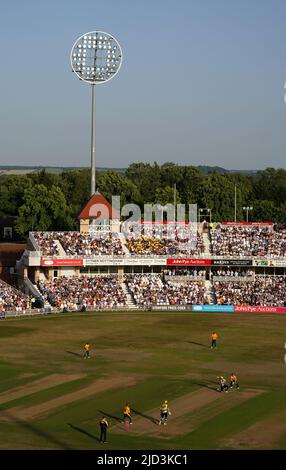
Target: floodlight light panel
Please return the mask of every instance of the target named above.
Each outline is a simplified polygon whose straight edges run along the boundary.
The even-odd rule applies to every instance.
[[[77,39],[72,48],[70,56],[70,60],[72,69],[76,74],[80,80],[84,81],[91,84],[95,84],[104,83],[110,80],[117,74],[121,67],[123,58],[121,46],[116,39],[111,34],[101,31],[94,31],[89,33],[84,34]]]

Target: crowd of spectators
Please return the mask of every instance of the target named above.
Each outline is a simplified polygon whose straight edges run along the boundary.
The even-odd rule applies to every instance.
[[[212,255],[217,256],[246,257],[286,257],[286,229],[284,225],[274,227],[268,226],[223,226],[218,224],[215,228],[210,229],[210,246]],[[126,234],[126,246],[131,255],[192,256],[200,256],[206,253],[202,234],[193,232],[188,225],[180,227],[173,225],[134,225]],[[100,233],[60,232],[34,232],[33,234],[38,245],[44,256],[58,256],[62,254],[61,249],[69,256],[118,255],[124,255],[126,250],[124,250],[118,234],[109,232]]]
[[[31,308],[31,305],[29,297],[20,291],[5,283],[4,281],[0,280],[0,315],[6,312],[13,311],[25,313],[27,309]]]
[[[147,255],[176,256],[199,256],[203,254],[205,250],[203,239],[201,234],[197,233],[197,235],[184,238],[178,236],[170,237],[168,233],[162,232],[161,233],[157,233],[151,236],[145,234],[137,236],[131,235],[127,237],[126,245],[130,253],[134,255]]]
[[[60,249],[62,249],[66,256],[82,256],[105,255],[123,255],[124,253],[121,242],[117,234],[109,232],[101,234],[98,232],[83,233],[82,232],[70,232],[37,232],[33,233],[35,239],[39,247],[42,252],[43,256],[61,256]]]
[[[43,297],[44,301],[48,302],[53,306],[66,310],[82,310],[88,307],[99,308],[105,308],[122,307],[126,305],[126,296],[120,284],[116,275],[108,275],[106,276],[93,276],[67,277],[63,276],[50,281],[38,281],[37,286]]]
[[[183,227],[167,227],[163,225],[159,226],[154,225],[146,226],[136,226],[126,234],[126,250],[124,250],[119,234],[108,232],[89,232],[85,233],[77,232],[34,232],[33,234],[39,248],[42,252],[43,256],[58,256],[62,255],[71,256],[117,255],[124,255],[128,251],[133,255],[190,256],[199,256],[203,254],[205,250],[202,234],[194,232],[189,228]]]
[[[213,285],[217,304],[249,305],[285,307],[286,305],[286,276],[257,276],[254,281],[235,281],[227,282],[215,281]]]
[[[220,277],[238,277],[251,278],[254,276],[254,272],[251,270],[236,270],[228,268],[224,269],[216,269],[212,270],[211,275],[211,277],[215,277],[213,276]]]
[[[162,272],[164,276],[186,276],[197,277],[201,277],[205,278],[206,276],[206,271],[205,269],[193,268],[194,269],[186,268],[174,268],[172,269],[163,269],[163,271]]]
[[[247,256],[264,257],[281,257],[286,256],[286,229],[282,227],[278,230],[273,230],[273,227],[263,226],[218,226],[214,229],[210,230],[211,246],[212,255],[225,256],[230,256],[243,257]]]
[[[97,232],[86,233],[74,232],[58,232],[58,239],[62,246],[68,256],[75,256],[79,255],[83,256],[104,255],[122,255],[124,254],[121,242],[117,234],[109,232],[101,235]]]
[[[193,304],[208,303],[205,292],[205,283],[202,281],[189,281],[185,284],[177,283],[173,281],[163,282],[161,275],[147,274],[131,274],[126,276],[126,283],[129,291],[135,302],[138,306],[146,308],[155,305],[165,306],[172,305],[188,305]]]
[[[58,256],[59,254],[59,249],[57,243],[57,232],[34,232],[33,235],[38,246],[43,256]]]

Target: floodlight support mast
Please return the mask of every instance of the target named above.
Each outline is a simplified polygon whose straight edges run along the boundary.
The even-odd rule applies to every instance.
[[[91,83],[92,93],[92,106],[91,127],[91,196],[95,195],[96,189],[96,161],[95,142],[96,127],[95,114],[95,103],[96,95],[95,90],[96,86],[94,82],[92,85]]]
[[[96,94],[95,85],[98,83],[104,83],[112,79],[118,72],[122,63],[122,52],[121,47],[117,40],[110,34],[102,31],[92,31],[80,36],[73,45],[70,56],[71,65],[73,72],[75,72],[79,79],[87,83],[91,84],[92,88],[91,130],[91,182],[90,188],[91,196],[95,195],[96,189],[96,108]]]

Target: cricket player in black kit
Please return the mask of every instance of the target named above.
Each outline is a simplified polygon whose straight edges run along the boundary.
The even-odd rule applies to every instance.
[[[103,416],[100,421],[99,423],[100,427],[100,442],[106,443],[107,441],[107,432],[108,424],[107,419]]]

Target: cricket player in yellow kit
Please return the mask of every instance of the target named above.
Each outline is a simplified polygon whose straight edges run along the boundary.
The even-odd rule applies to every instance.
[[[213,332],[211,336],[211,349],[216,348],[217,346],[217,340],[218,336],[216,332]]]
[[[124,406],[123,411],[123,420],[125,421],[126,419],[129,420],[129,424],[132,424],[131,411],[130,405],[128,403]]]
[[[232,372],[232,374],[230,376],[229,381],[230,379],[230,383],[229,387],[232,389],[234,385],[237,388],[235,389],[239,389],[239,385],[238,380],[236,375]]]
[[[85,349],[84,355],[84,359],[90,358],[90,344],[87,342],[84,346],[84,351]]]

